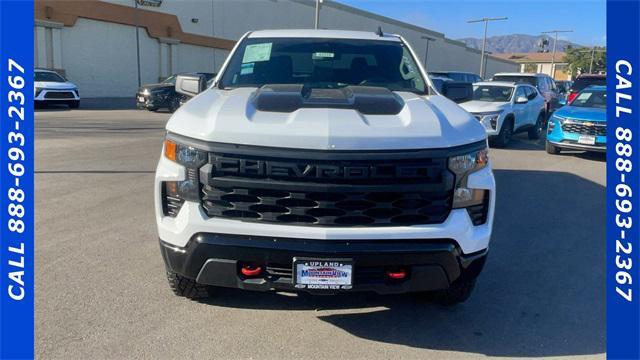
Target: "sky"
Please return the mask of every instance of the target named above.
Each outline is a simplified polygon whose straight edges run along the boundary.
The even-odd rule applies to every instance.
[[[534,1],[504,0],[497,1],[469,0],[337,0],[338,2],[416,25],[445,34],[447,38],[456,39],[468,37],[483,38],[483,23],[470,24],[466,21],[487,17],[508,17],[507,21],[497,21],[489,23],[488,36],[518,34],[539,35],[541,31],[556,30],[574,30],[572,33],[559,34],[558,38],[586,46],[604,46],[606,42],[606,0],[538,0]]]

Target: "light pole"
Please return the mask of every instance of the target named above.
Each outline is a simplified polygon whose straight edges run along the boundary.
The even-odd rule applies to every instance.
[[[549,31],[545,31],[541,33],[543,34],[547,34],[554,33],[555,35],[554,43],[553,48],[552,55],[551,72],[551,76],[555,81],[555,58],[557,41],[558,37],[558,33],[566,33],[573,32],[573,30],[551,30]]]
[[[134,21],[135,21],[136,41],[136,45],[137,67],[137,75],[138,87],[142,86],[141,85],[141,81],[140,54],[139,30],[138,23],[138,0],[134,0],[135,13],[135,17]]]
[[[596,49],[595,45],[591,50],[584,50],[579,52],[581,53],[585,53],[590,52],[591,54],[590,64],[589,68],[589,72],[590,74],[593,73],[593,64],[596,50],[598,52],[606,52],[606,50],[604,49]]]
[[[482,49],[481,56],[480,70],[480,74],[483,74],[485,65],[484,62],[484,58],[486,45],[487,31],[488,22],[493,21],[507,20],[509,18],[505,17],[501,17],[491,18],[485,17],[485,18],[474,20],[470,20],[466,22],[469,23],[473,23],[484,22],[484,33]]]
[[[424,66],[426,72],[427,66],[428,54],[429,48],[429,44],[431,41],[435,41],[437,39],[427,36],[421,36],[421,38],[427,41],[426,44],[425,56],[424,61]]]
[[[317,29],[319,28],[320,7],[320,5],[322,2],[322,0],[316,0],[315,3],[315,24],[314,28]]]

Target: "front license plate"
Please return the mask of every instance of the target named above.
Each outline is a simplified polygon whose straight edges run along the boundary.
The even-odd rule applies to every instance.
[[[596,141],[596,137],[595,136],[585,135],[581,135],[578,139],[578,143],[588,145],[594,145]]]
[[[138,97],[138,102],[144,103],[145,102],[145,98],[141,96]]]
[[[294,258],[293,264],[294,268],[294,283],[295,287],[301,289],[344,290],[352,288],[353,262],[351,259],[322,259]]]

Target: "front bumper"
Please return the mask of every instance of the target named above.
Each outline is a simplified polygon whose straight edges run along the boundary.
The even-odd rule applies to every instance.
[[[453,240],[447,239],[361,240],[328,241],[293,238],[233,235],[212,233],[198,233],[191,238],[185,247],[172,246],[161,240],[161,250],[167,269],[203,284],[262,291],[274,290],[295,291],[292,265],[293,257],[305,257],[318,259],[353,258],[353,291],[371,291],[383,294],[438,290],[448,288],[452,282],[464,277],[476,278],[483,268],[488,249],[464,256]],[[265,269],[259,277],[246,278],[239,273],[240,262],[261,264]],[[384,271],[399,267],[407,269],[407,276],[400,280],[387,278]],[[327,290],[318,290],[323,293],[332,292]]]
[[[34,97],[34,101],[42,103],[66,103],[72,101],[79,101],[80,97],[77,89],[43,89]]]
[[[451,239],[463,254],[472,254],[486,249],[489,245],[492,229],[495,207],[495,181],[490,165],[468,176],[466,185],[470,188],[489,190],[490,197],[487,218],[485,224],[474,226],[467,209],[453,209],[443,223],[406,226],[388,226],[382,227],[368,226],[346,227],[305,226],[250,222],[221,218],[211,218],[206,215],[200,203],[185,201],[176,217],[165,216],[162,209],[161,184],[165,181],[180,181],[186,179],[186,168],[161,156],[156,172],[155,185],[155,210],[157,227],[160,239],[172,246],[181,248],[186,247],[189,240],[200,233],[210,233],[287,238],[314,239],[329,243],[334,241],[383,239],[394,240],[417,239]]]
[[[591,134],[583,134],[575,132],[571,132],[563,130],[562,125],[563,123],[556,117],[552,116],[549,123],[549,127],[547,130],[547,141],[554,146],[565,149],[601,152],[606,152],[606,135],[591,135],[595,136],[595,144],[583,144],[579,143],[580,136],[585,135],[589,135]]]
[[[555,146],[563,149],[578,150],[588,151],[601,152],[606,152],[606,143],[593,145],[587,145],[578,143],[574,141],[566,140],[558,142],[549,140],[549,143]]]

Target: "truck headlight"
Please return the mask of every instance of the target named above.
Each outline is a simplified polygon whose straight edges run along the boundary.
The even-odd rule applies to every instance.
[[[488,150],[486,147],[467,154],[451,157],[448,161],[448,167],[456,176],[453,198],[453,208],[467,208],[471,206],[479,205],[483,203],[488,191],[481,189],[472,189],[467,187],[467,179],[470,174],[479,170],[487,166],[489,160],[488,155]]]
[[[207,152],[197,148],[184,144],[179,143],[172,139],[167,138],[164,142],[164,156],[168,159],[186,167],[186,179],[182,181],[171,181],[163,182],[162,192],[163,200],[163,207],[166,215],[175,217],[185,200],[198,202],[200,199],[200,186],[198,173],[199,169],[207,160]]]
[[[35,93],[34,97],[37,97],[43,90],[43,88],[39,87],[35,87]]]

